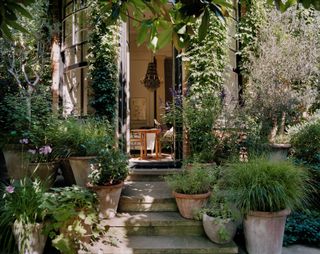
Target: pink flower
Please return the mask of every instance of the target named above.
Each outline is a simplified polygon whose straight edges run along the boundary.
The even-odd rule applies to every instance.
[[[29,149],[28,152],[34,155],[35,153],[36,155],[36,150],[32,149]]]
[[[49,145],[45,145],[47,146],[44,146],[39,149],[39,153],[42,154],[46,155],[51,153],[52,151],[52,149]]]
[[[29,142],[27,138],[24,138],[19,140],[20,144],[28,144]]]
[[[6,192],[11,193],[15,192],[14,191],[14,187],[11,185],[10,185],[6,187]]]

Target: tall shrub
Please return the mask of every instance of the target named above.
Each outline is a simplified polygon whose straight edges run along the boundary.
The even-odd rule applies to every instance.
[[[106,14],[102,12],[104,3],[100,1],[90,0],[90,9],[89,20],[91,20],[91,32],[89,42],[90,45],[88,58],[89,60],[89,70],[92,81],[91,87],[94,95],[90,103],[95,110],[96,115],[106,117],[111,122],[113,122],[116,114],[116,101],[118,89],[118,77],[119,73],[117,60],[119,51],[119,25],[110,25],[105,21]]]

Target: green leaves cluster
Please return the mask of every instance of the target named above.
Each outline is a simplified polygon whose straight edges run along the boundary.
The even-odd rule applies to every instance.
[[[19,15],[21,15],[30,19],[33,17],[31,15],[25,7],[31,4],[32,4],[36,1],[34,0],[4,0],[0,1],[0,38],[5,37],[9,39],[12,39],[12,35],[10,29],[12,28],[28,34],[28,30],[20,24],[18,19]]]
[[[90,103],[95,110],[95,115],[106,117],[111,123],[114,122],[116,114],[116,101],[118,90],[119,77],[118,62],[117,62],[119,51],[119,25],[108,25],[103,17],[105,14],[103,11],[105,5],[95,0],[91,0],[90,3],[90,13],[88,18],[91,22],[90,24],[92,28],[89,41],[89,53],[88,57],[89,61],[89,71],[92,81],[91,86],[93,93],[93,97]]]
[[[118,1],[114,0],[109,2],[106,8],[111,11],[109,20],[111,22],[120,18],[125,21],[129,18],[133,19],[133,23],[138,32],[137,41],[139,45],[147,41],[149,47],[154,51],[164,47],[173,40],[175,47],[179,49],[184,48],[188,46],[192,35],[196,31],[193,25],[197,19],[201,18],[201,24],[198,28],[198,33],[201,39],[204,39],[209,27],[209,12],[214,13],[218,16],[228,16],[227,8],[231,8],[233,6],[226,0],[220,0],[202,1],[198,0],[186,1],[176,1],[176,3],[170,3],[166,0],[152,0],[148,1],[144,0],[138,0]]]

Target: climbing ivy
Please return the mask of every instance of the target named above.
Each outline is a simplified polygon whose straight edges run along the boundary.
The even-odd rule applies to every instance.
[[[190,46],[186,51],[184,58],[187,63],[189,76],[188,77],[188,85],[187,98],[185,102],[185,118],[186,126],[190,134],[190,138],[191,154],[193,158],[205,162],[213,160],[216,141],[213,135],[213,128],[221,109],[221,96],[225,79],[225,72],[228,61],[227,54],[228,50],[227,33],[227,25],[226,21],[211,14],[209,17],[209,27],[207,35],[204,39],[200,39],[198,34],[192,36]]]
[[[105,13],[101,13],[102,8],[105,3],[94,0],[90,0],[89,3],[90,8],[88,20],[90,20],[91,30],[89,41],[89,52],[88,56],[89,62],[89,71],[92,82],[91,87],[94,95],[90,102],[91,106],[95,109],[95,114],[99,116],[105,116],[110,122],[114,121],[116,113],[116,100],[118,89],[118,77],[119,73],[117,59],[118,59],[119,45],[119,25],[110,25],[106,23],[105,17]]]
[[[242,9],[243,13],[238,25],[238,32],[236,36],[240,44],[240,50],[238,53],[241,57],[240,65],[239,67],[243,75],[247,75],[249,70],[245,67],[248,63],[249,59],[249,55],[257,50],[257,37],[259,29],[265,24],[266,20],[266,14],[268,6],[266,4],[264,0],[241,0]]]

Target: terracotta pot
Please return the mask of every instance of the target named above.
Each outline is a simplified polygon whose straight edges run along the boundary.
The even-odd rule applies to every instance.
[[[203,193],[205,194],[196,194],[192,195],[184,194],[173,192],[173,196],[175,197],[178,208],[180,213],[182,217],[189,219],[193,219],[200,209],[205,206],[209,197],[211,193],[212,192]]]
[[[42,234],[43,227],[43,223],[27,224],[22,223],[17,221],[15,221],[13,225],[13,234],[17,243],[19,251],[19,253],[38,254],[42,254],[46,243],[47,237],[47,235]]]
[[[48,187],[52,187],[56,177],[58,166],[59,168],[59,162],[47,162],[45,163],[29,163],[28,166],[28,175],[32,177],[33,178],[37,177],[42,181],[48,183]]]
[[[237,227],[237,223],[231,219],[223,221],[223,220],[206,215],[208,214],[203,214],[203,219],[202,219],[205,232],[208,238],[212,241],[219,244],[224,244],[228,243],[232,241],[235,235]]]
[[[88,176],[92,169],[96,167],[97,164],[94,162],[95,156],[86,156],[84,157],[70,157],[69,160],[70,165],[72,169],[73,174],[76,184],[82,187],[86,187],[86,185],[88,181]]]
[[[11,179],[21,179],[26,176],[27,176],[28,173],[27,168],[27,159],[22,155],[27,152],[26,151],[22,152],[21,146],[17,145],[6,145],[3,149],[3,153],[5,158],[7,170],[8,170],[8,174]]]
[[[285,160],[287,159],[289,152],[290,147],[291,149],[291,144],[269,144],[271,150],[269,155],[269,159],[274,161]]]
[[[281,254],[282,250],[282,245],[286,218],[290,213],[290,209],[286,209],[278,212],[263,212],[255,211],[249,212],[244,221],[244,233],[246,241],[246,247],[249,254]]]
[[[116,215],[122,189],[124,182],[115,185],[103,186],[90,186],[88,187],[97,193],[99,200],[99,217],[102,218],[112,218]]]

